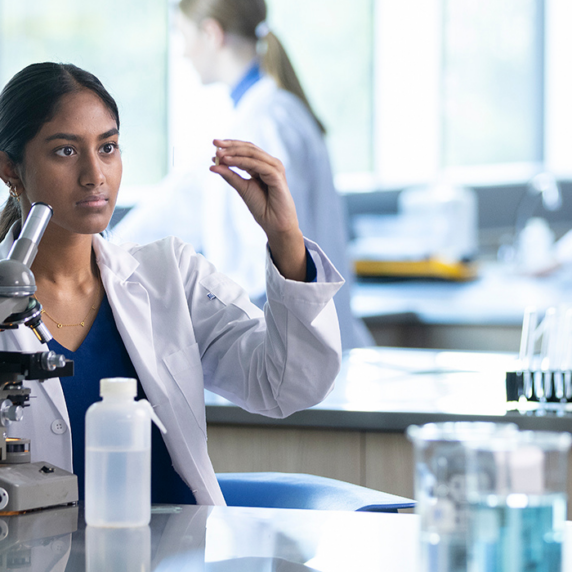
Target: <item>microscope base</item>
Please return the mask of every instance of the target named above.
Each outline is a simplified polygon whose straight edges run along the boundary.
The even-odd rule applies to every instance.
[[[78,501],[78,488],[76,475],[45,462],[40,461],[35,463],[7,464],[0,465],[0,514],[14,513],[73,503]]]

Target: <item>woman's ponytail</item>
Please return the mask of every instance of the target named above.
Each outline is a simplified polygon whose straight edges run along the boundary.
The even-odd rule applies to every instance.
[[[327,131],[314,112],[304,92],[299,80],[284,48],[279,40],[272,31],[267,30],[265,35],[257,41],[262,47],[262,64],[264,71],[274,79],[279,87],[290,92],[299,98],[305,105],[315,120],[323,135]]]

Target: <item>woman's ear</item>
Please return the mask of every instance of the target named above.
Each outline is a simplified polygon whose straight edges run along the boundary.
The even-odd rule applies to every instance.
[[[202,20],[200,24],[200,30],[204,35],[208,42],[211,47],[218,48],[222,47],[224,45],[225,35],[223,28],[217,20],[213,18],[207,18]]]
[[[20,176],[13,161],[6,152],[0,150],[0,177],[6,185],[11,185],[15,187],[21,186],[21,181]]]

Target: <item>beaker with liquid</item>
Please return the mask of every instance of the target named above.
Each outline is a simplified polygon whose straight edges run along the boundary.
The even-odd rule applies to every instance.
[[[469,511],[470,527],[468,539],[468,572],[552,572],[562,570],[562,549],[567,508],[567,476],[568,454],[572,441],[570,433],[538,431],[522,431],[502,438],[495,434],[489,439],[467,443],[467,472],[466,491]]]
[[[505,423],[501,424],[484,422],[447,422],[443,423],[431,423],[421,426],[410,426],[407,430],[407,435],[414,445],[415,465],[415,486],[416,512],[421,516],[420,542],[421,572],[468,572],[467,550],[470,534],[469,507],[467,497],[467,481],[469,477],[467,465],[468,442],[480,443],[492,437],[505,438],[518,433],[518,428],[515,424]]]

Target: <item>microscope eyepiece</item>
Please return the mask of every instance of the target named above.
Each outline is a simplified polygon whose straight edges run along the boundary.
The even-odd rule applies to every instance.
[[[33,204],[18,238],[12,246],[7,258],[13,260],[18,260],[30,268],[33,261],[37,253],[38,245],[51,218],[53,213],[52,207],[44,203],[38,202]]]

